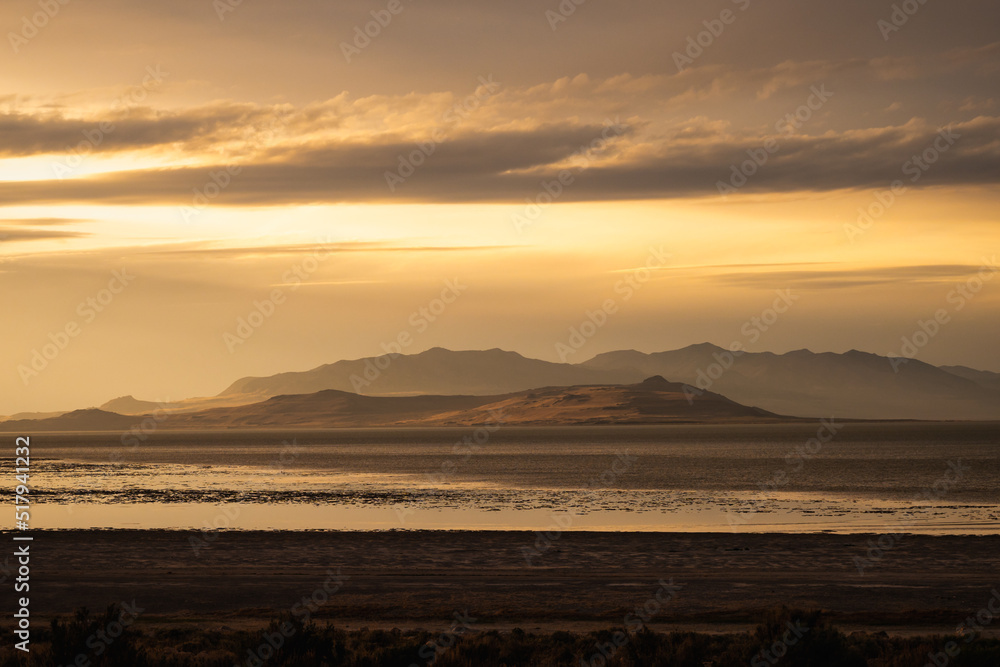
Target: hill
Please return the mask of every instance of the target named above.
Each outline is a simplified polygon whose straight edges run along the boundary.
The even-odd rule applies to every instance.
[[[769,422],[790,420],[757,408],[743,406],[713,392],[693,394],[680,384],[656,377],[631,385],[582,385],[567,387],[550,387],[494,396],[437,396],[373,397],[335,390],[326,390],[310,394],[276,396],[254,404],[167,415],[158,423],[161,430],[264,428],[321,428],[399,426],[451,426],[488,424],[553,425]],[[99,410],[82,410],[59,417],[29,422],[0,422],[0,430],[127,430],[141,421],[142,415],[126,416]]]

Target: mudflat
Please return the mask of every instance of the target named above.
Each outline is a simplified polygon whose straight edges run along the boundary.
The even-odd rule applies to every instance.
[[[650,628],[665,628],[676,625],[719,630],[752,622],[759,611],[780,606],[823,610],[843,628],[890,628],[898,632],[951,632],[965,619],[986,605],[1000,583],[1000,536],[899,536],[882,552],[869,550],[879,536],[818,534],[556,533],[443,531],[345,532],[35,531],[32,545],[31,614],[45,618],[87,607],[93,611],[122,600],[142,608],[142,622],[206,618],[233,626],[264,622],[280,614],[308,609],[310,618],[351,626],[425,628],[445,626],[458,612],[475,618],[480,627],[564,629],[619,626],[627,615],[641,609]],[[673,593],[663,605],[651,602],[666,583]]]

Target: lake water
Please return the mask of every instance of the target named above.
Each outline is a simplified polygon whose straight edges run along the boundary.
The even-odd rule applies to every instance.
[[[830,532],[1000,533],[1000,423],[837,423],[817,424],[771,425],[530,428],[366,429],[203,433],[155,431],[140,439],[120,434],[32,434],[32,528],[317,529],[360,530],[417,529],[634,530]]]

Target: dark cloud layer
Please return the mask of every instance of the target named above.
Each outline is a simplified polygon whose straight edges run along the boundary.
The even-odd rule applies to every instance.
[[[79,232],[39,229],[16,229],[0,227],[0,243],[6,243],[22,241],[31,241],[51,239],[79,238],[87,236],[90,234]]]
[[[9,113],[0,115],[0,156],[10,157],[46,153],[97,153],[166,147],[172,144],[216,142],[246,135],[243,131],[264,120],[264,110],[244,105],[221,104],[208,108],[199,108],[178,112],[156,112],[148,108],[136,109],[126,112],[110,112],[85,118],[68,118],[58,114],[34,115],[22,113]]]
[[[135,171],[79,179],[0,184],[0,199],[9,203],[28,204],[68,202],[131,204],[154,203],[198,207],[217,205],[272,205],[296,203],[386,201],[519,202],[542,193],[542,185],[567,170],[574,180],[563,187],[559,201],[677,197],[748,192],[820,191],[847,188],[885,188],[898,179],[908,188],[935,185],[992,184],[1000,182],[1000,118],[984,117],[943,129],[918,124],[810,137],[774,135],[705,137],[698,141],[629,144],[631,150],[618,159],[619,146],[631,141],[628,131],[595,153],[580,152],[607,132],[601,126],[541,127],[533,131],[480,133],[458,136],[439,145],[412,172],[400,171],[400,159],[422,152],[412,143],[351,143],[270,155],[270,161],[242,166],[238,173],[222,175],[227,166]],[[386,173],[408,176],[389,187]],[[734,189],[720,192],[720,182]]]
[[[403,9],[348,63],[341,44],[354,42],[357,30],[373,20],[371,13],[385,9],[387,0],[306,0],[285,3],[261,0],[228,3],[235,11],[218,13],[220,2],[186,0],[138,5],[128,0],[90,0],[82,10],[67,5],[38,38],[10,62],[12,73],[26,78],[45,71],[50,79],[71,83],[82,74],[100,78],[113,71],[118,80],[129,81],[128,72],[152,63],[169,63],[172,79],[208,81],[243,98],[266,99],[275,89],[295,104],[324,98],[346,89],[360,95],[460,89],[478,76],[492,72],[511,85],[531,85],[585,72],[598,79],[628,72],[636,76],[677,72],[673,54],[685,50],[689,41],[728,8],[737,19],[697,57],[696,65],[763,67],[781,62],[926,54],[995,41],[1000,8],[993,0],[926,1],[900,31],[885,39],[876,22],[891,17],[893,1],[847,0],[826,3],[795,0],[677,0],[670,2],[590,0],[577,6],[565,21],[552,22],[550,13],[558,13],[562,0],[402,0]],[[22,16],[38,10],[34,0],[13,0],[0,7],[0,18],[5,26],[20,26]]]
[[[11,82],[45,79],[70,91],[64,72],[80,72],[78,87],[142,81],[144,66],[164,64],[164,85],[139,108],[75,111],[73,93],[33,108],[20,108],[21,97],[0,93],[0,158],[52,154],[56,179],[0,183],[0,204],[66,203],[256,205],[339,202],[518,202],[534,197],[579,147],[601,136],[603,118],[625,117],[631,128],[574,175],[559,201],[683,197],[719,193],[721,183],[742,192],[781,192],[883,187],[900,178],[909,186],[995,184],[1000,160],[997,87],[1000,47],[994,27],[1000,20],[1000,4],[983,0],[925,3],[896,30],[885,35],[878,22],[891,19],[893,5],[854,0],[833,4],[751,0],[655,2],[586,2],[558,20],[559,1],[512,0],[507,3],[403,0],[403,9],[350,59],[342,48],[384,6],[378,2],[242,2],[220,13],[212,2],[188,0],[139,8],[122,0],[95,0],[79,11],[67,6],[11,64]],[[436,101],[462,99],[488,74],[503,86],[468,123],[457,123],[409,177],[400,171],[399,155],[407,156],[442,123]],[[157,157],[158,170],[142,167],[86,178],[59,166],[75,148],[97,159],[127,150]],[[960,137],[926,173],[904,172],[908,160],[931,147],[938,127],[955,126]],[[776,121],[802,107],[815,87],[827,85],[836,93],[791,134],[776,132]],[[213,174],[233,163],[241,168],[216,195],[196,200],[196,192],[214,191]],[[736,19],[699,46],[690,40],[711,29],[724,9]],[[738,169],[771,140],[781,147],[764,164]],[[23,10],[10,4],[0,14],[16,25]],[[386,172],[404,175],[392,188],[386,181]],[[101,68],[86,66],[96,52]],[[691,60],[679,69],[678,52]]]

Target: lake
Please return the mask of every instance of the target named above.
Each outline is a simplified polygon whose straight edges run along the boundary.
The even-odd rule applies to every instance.
[[[119,433],[32,433],[32,527],[38,529],[89,528],[258,529],[329,530],[470,529],[800,532],[840,532],[977,534],[1000,533],[1000,423],[864,423],[820,422],[782,425],[708,425],[523,428],[350,429],[317,431],[152,432],[138,437]]]

